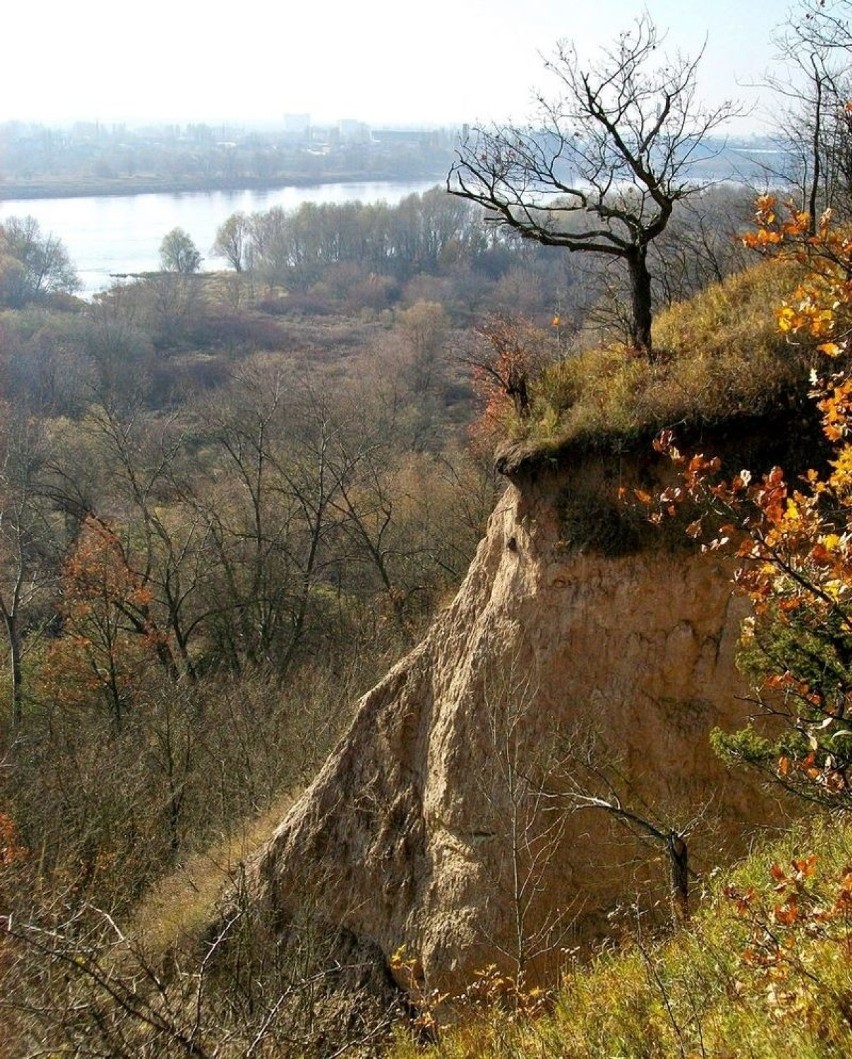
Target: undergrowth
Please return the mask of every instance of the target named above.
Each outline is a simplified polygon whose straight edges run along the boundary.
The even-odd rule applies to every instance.
[[[459,1003],[456,1024],[442,1032],[437,1043],[423,1050],[404,1029],[399,1031],[392,1059],[498,1057],[659,1057],[678,1056],[775,1058],[789,1053],[802,1059],[852,1054],[852,825],[826,816],[815,823],[800,826],[747,859],[738,869],[715,881],[694,921],[666,940],[644,939],[639,923],[634,936],[620,951],[602,953],[588,966],[567,972],[544,1014],[529,1014],[514,1003],[498,1002],[478,1007]]]

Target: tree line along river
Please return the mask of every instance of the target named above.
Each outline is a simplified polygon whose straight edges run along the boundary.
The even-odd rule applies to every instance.
[[[164,235],[177,226],[187,231],[205,259],[201,269],[223,269],[226,262],[210,254],[217,229],[227,217],[239,210],[250,214],[277,206],[293,211],[305,202],[329,203],[385,201],[393,206],[412,193],[422,193],[435,185],[435,180],[392,182],[333,183],[275,189],[119,196],[103,196],[0,201],[0,223],[8,216],[34,216],[44,234],[51,233],[62,240],[76,268],[82,284],[81,294],[86,297],[111,285],[111,275],[152,271],[159,268],[159,247]]]

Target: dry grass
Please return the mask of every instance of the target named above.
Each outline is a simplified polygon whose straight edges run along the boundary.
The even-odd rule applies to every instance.
[[[793,267],[765,261],[660,314],[654,329],[656,361],[627,352],[623,347],[592,350],[566,358],[545,371],[535,385],[530,419],[508,425],[513,438],[547,450],[569,445],[600,447],[608,443],[646,437],[666,426],[712,424],[742,416],[762,415],[806,378],[812,351],[786,342],[776,327],[775,307],[796,288],[797,273]]]
[[[204,931],[214,920],[217,903],[228,886],[233,883],[241,865],[250,858],[269,838],[295,799],[295,794],[285,793],[261,814],[241,822],[238,828],[220,842],[202,852],[189,856],[180,867],[162,879],[150,889],[127,925],[127,934],[142,946],[148,959],[155,962],[168,952],[177,950],[192,951]]]
[[[531,1018],[509,1005],[461,1009],[459,1023],[444,1033],[436,1047],[423,1051],[401,1030],[391,1059],[473,1059],[480,1057],[560,1056],[564,1059],[606,1057],[696,1057],[774,1059],[781,1055],[818,1059],[852,1054],[852,989],[848,957],[852,942],[852,869],[852,827],[826,818],[809,827],[800,827],[750,858],[723,884],[718,885],[693,923],[668,940],[653,942],[637,934],[622,952],[602,955],[587,968],[569,970],[547,1013]]]

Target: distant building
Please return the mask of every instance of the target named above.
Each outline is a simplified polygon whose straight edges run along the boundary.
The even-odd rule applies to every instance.
[[[379,143],[397,146],[402,145],[419,145],[428,142],[429,133],[424,130],[418,130],[394,128],[390,129],[377,129],[374,133],[374,139]]]
[[[338,122],[338,132],[340,142],[346,144],[365,144],[371,142],[371,132],[369,126],[362,122],[352,119],[343,119]]]
[[[304,142],[310,140],[311,124],[310,113],[285,113],[283,119],[283,133],[286,138],[295,142]]]
[[[409,147],[413,148],[453,146],[457,140],[458,134],[456,130],[450,130],[442,128],[414,128],[392,127],[393,128],[374,129],[372,133],[372,142],[391,147]]]

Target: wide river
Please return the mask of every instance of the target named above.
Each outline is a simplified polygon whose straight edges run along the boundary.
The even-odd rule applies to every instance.
[[[435,180],[414,182],[333,183],[257,191],[206,192],[0,201],[0,221],[9,216],[34,216],[44,234],[52,233],[63,241],[83,285],[81,293],[87,297],[111,284],[110,274],[151,271],[159,268],[158,249],[164,235],[177,226],[187,231],[206,260],[202,267],[213,270],[225,267],[224,260],[212,257],[211,250],[217,228],[231,214],[238,211],[250,213],[280,206],[291,211],[306,201],[333,203],[352,201],[397,203],[412,192],[421,193],[435,185]]]

